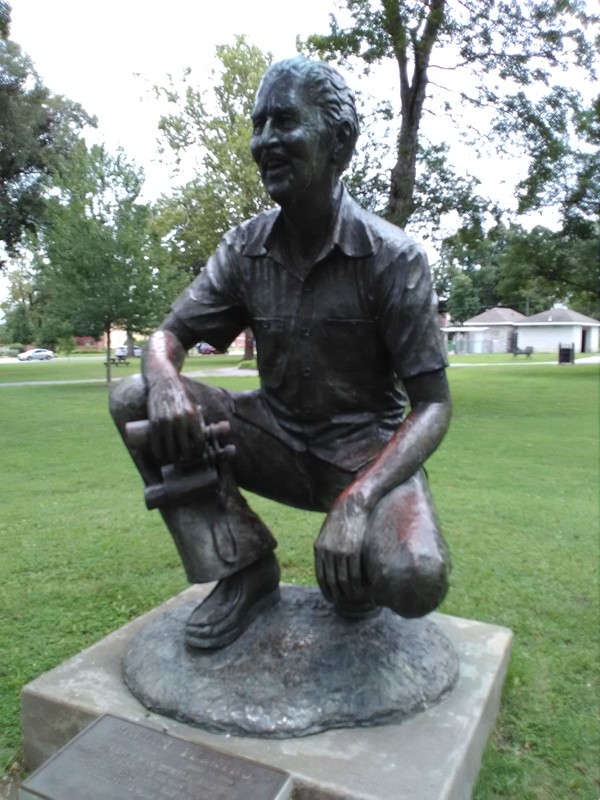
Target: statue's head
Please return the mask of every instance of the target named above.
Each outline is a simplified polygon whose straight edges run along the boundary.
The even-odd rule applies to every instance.
[[[340,74],[329,64],[297,56],[274,64],[266,72],[258,89],[253,115],[252,153],[259,166],[267,190],[279,202],[277,182],[274,168],[271,176],[264,166],[265,153],[270,149],[275,155],[279,152],[282,161],[287,154],[314,160],[313,170],[329,171],[336,180],[349,165],[359,133],[359,124],[354,95]],[[298,147],[304,145],[305,152],[301,154]]]

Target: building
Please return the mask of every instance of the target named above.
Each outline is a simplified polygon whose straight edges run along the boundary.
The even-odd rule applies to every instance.
[[[518,344],[519,348],[533,347],[536,352],[556,352],[559,346],[574,346],[574,353],[599,353],[600,321],[594,319],[562,306],[556,306],[550,309],[526,318],[518,324]]]
[[[574,353],[599,353],[600,322],[563,306],[558,305],[546,311],[528,317],[512,309],[499,307],[490,309],[466,321],[460,326],[448,326],[442,327],[449,352],[466,354],[511,353],[517,350],[524,351],[531,347],[533,352],[557,353],[559,345],[573,347]]]
[[[527,319],[524,315],[510,308],[497,307],[488,310],[464,322],[462,326],[444,326],[442,330],[446,337],[449,351],[462,354],[505,353],[513,351],[517,338],[517,325],[523,320]]]

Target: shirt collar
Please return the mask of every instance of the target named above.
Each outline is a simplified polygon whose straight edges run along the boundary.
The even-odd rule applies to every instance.
[[[337,246],[345,255],[355,258],[362,258],[372,255],[374,251],[374,243],[369,230],[364,222],[363,216],[364,212],[348,192],[346,188],[342,186],[342,195],[330,236],[322,252],[322,258]],[[242,249],[243,256],[256,257],[271,255],[283,264],[279,254],[283,252],[283,248],[279,246],[278,227],[277,222],[281,212],[275,208],[254,218],[249,224],[246,242]]]

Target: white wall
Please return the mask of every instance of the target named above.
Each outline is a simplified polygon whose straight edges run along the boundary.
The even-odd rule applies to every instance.
[[[535,326],[518,326],[518,347],[522,349],[529,346],[533,347],[536,352],[557,353],[559,344],[570,346],[574,344],[576,353],[581,353],[582,325],[545,325]],[[587,352],[599,352],[599,342],[598,327],[589,327],[587,335],[588,339]]]

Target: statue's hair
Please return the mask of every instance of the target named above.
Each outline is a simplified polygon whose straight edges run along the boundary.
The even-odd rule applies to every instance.
[[[349,133],[342,152],[339,167],[339,175],[347,168],[354,152],[360,129],[354,94],[338,71],[326,62],[312,60],[300,55],[276,63],[268,68],[263,78],[263,82],[268,78],[275,78],[278,74],[287,73],[296,76],[309,91],[313,100],[322,110],[324,119],[334,137],[339,127],[345,124]]]

